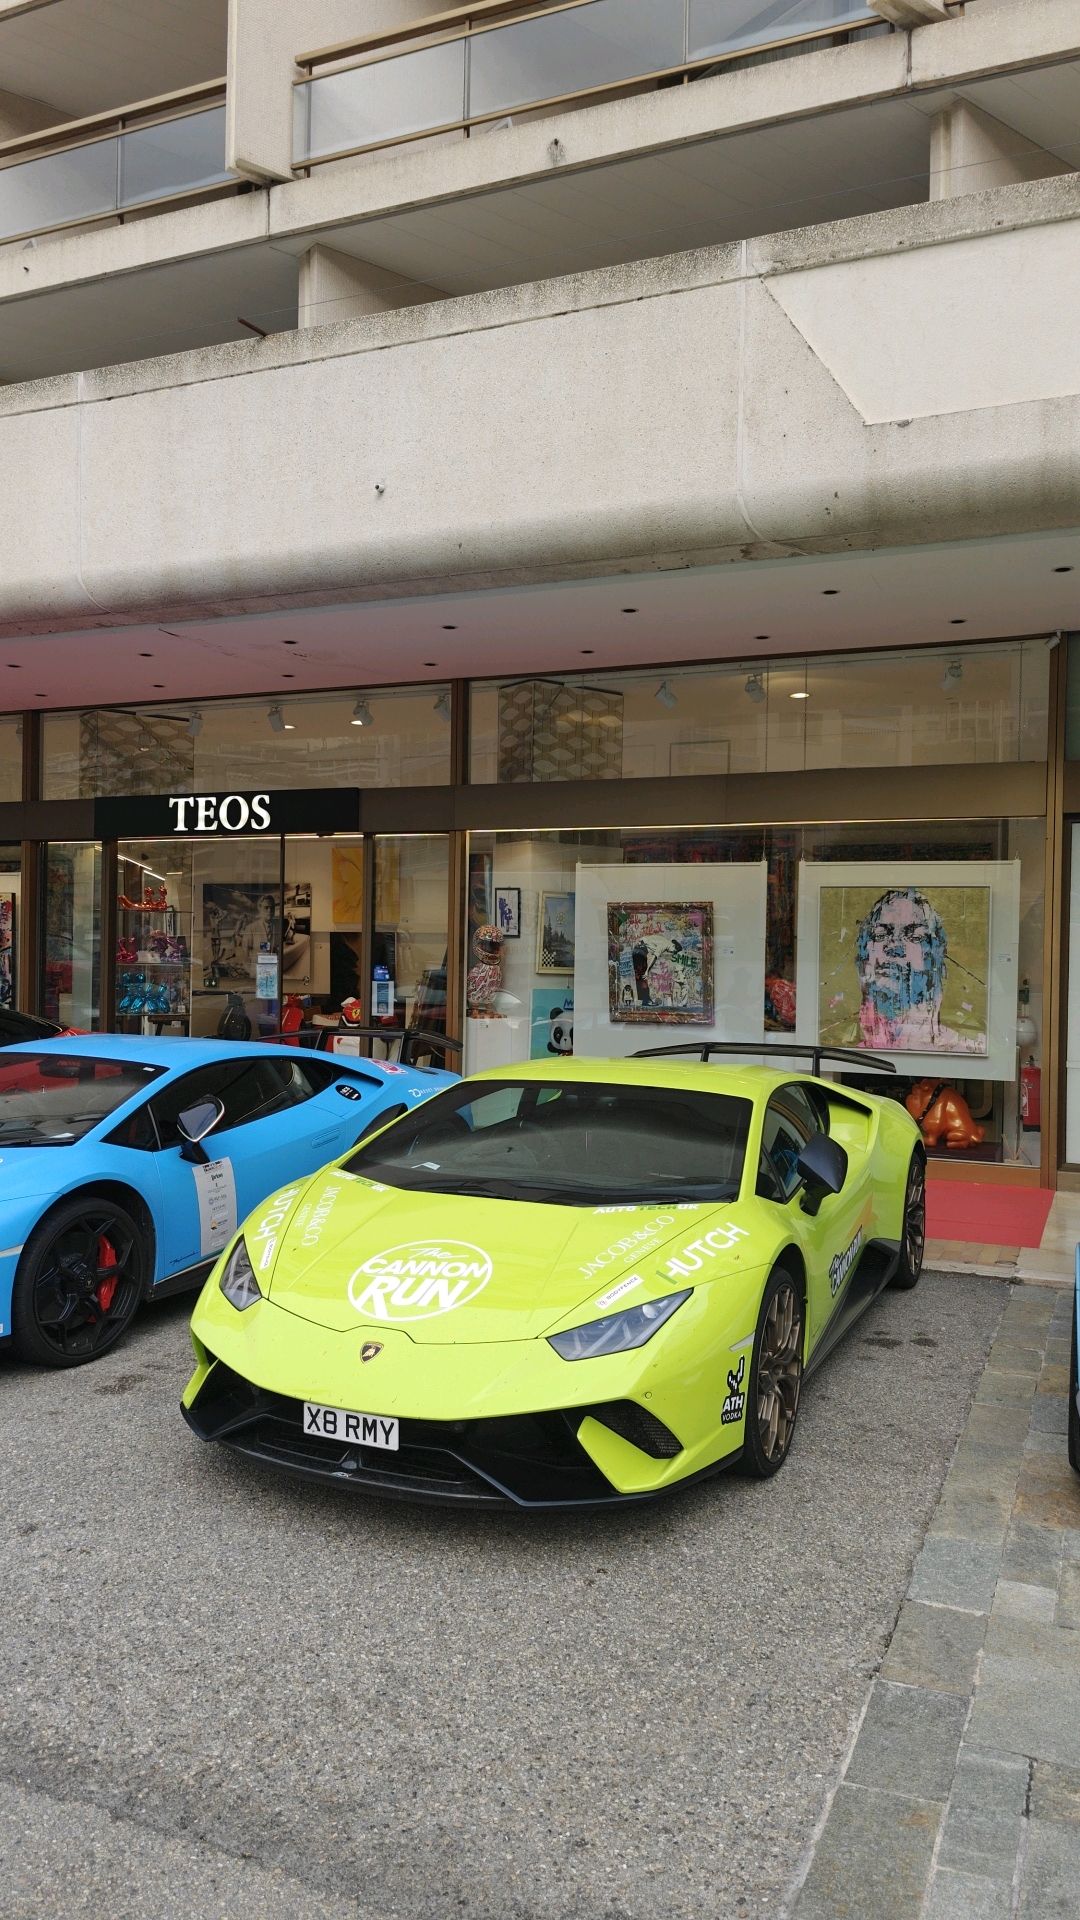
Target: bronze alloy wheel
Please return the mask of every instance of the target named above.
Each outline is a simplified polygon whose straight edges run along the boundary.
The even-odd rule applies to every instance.
[[[783,1463],[790,1447],[798,1411],[803,1367],[804,1313],[802,1294],[796,1282],[783,1270],[777,1270],[771,1277],[764,1294],[755,1343],[748,1398],[742,1462],[743,1471],[756,1478],[770,1478]]]
[[[925,1163],[922,1153],[917,1150],[913,1155],[908,1172],[898,1265],[891,1285],[900,1290],[909,1290],[917,1284],[922,1268],[925,1246],[926,1214],[926,1182]]]

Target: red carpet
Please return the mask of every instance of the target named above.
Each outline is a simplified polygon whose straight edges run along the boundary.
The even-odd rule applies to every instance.
[[[929,1179],[927,1186],[927,1234],[929,1238],[992,1245],[1038,1247],[1054,1195],[1050,1190]]]

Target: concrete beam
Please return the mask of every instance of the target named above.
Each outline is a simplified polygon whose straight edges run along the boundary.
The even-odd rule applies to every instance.
[[[720,562],[984,537],[1075,525],[1080,476],[1080,182],[1072,176],[811,230],[486,294],[0,391],[0,468],[21,476],[0,523],[0,623],[5,633],[161,618],[405,596]]]
[[[930,200],[934,200],[991,190],[997,187],[1073,173],[1076,169],[967,100],[960,99],[931,119]]]
[[[334,324],[372,313],[390,311],[446,297],[441,290],[409,281],[404,277],[319,244],[302,256],[299,269],[298,328]]]

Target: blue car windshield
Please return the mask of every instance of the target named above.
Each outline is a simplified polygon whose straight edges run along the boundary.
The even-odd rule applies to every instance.
[[[140,1063],[75,1053],[68,1054],[9,1048],[0,1051],[0,1146],[67,1146],[75,1143],[113,1111],[155,1080],[165,1069]]]
[[[346,1169],[398,1188],[582,1206],[608,1202],[732,1201],[738,1196],[752,1108],[749,1100],[709,1091],[553,1079],[527,1082],[502,1081],[462,1082],[429,1100],[363,1145],[346,1163]]]

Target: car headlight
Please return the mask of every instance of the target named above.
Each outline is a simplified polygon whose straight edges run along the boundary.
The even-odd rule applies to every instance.
[[[690,1296],[692,1288],[629,1309],[548,1337],[549,1342],[564,1360],[575,1361],[633,1349],[644,1345]]]
[[[226,1265],[219,1284],[223,1294],[238,1311],[243,1311],[263,1297],[249,1257],[244,1238],[240,1236]]]

